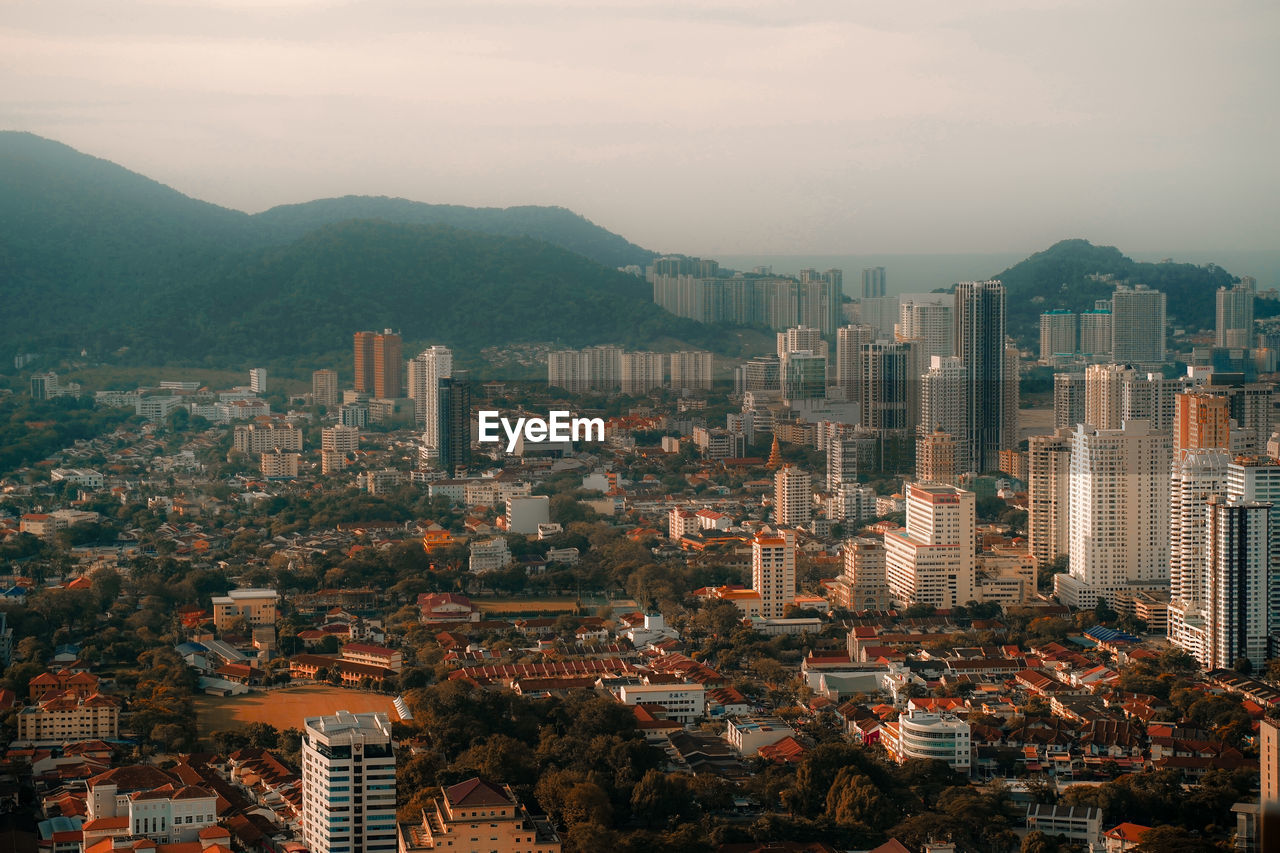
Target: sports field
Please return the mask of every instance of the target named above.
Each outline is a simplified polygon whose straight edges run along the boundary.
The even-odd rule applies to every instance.
[[[346,689],[328,685],[308,685],[228,697],[199,696],[194,700],[199,738],[205,739],[214,731],[237,728],[251,722],[265,722],[279,729],[300,728],[305,717],[332,714],[339,710],[347,710],[356,713],[376,711],[386,712],[393,721],[398,719],[392,704],[394,696]]]

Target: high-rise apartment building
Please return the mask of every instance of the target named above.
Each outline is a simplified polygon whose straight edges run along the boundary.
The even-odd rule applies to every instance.
[[[1221,287],[1216,291],[1216,324],[1215,343],[1216,347],[1239,348],[1249,348],[1253,346],[1254,334],[1254,301],[1257,294],[1244,283],[1231,288]]]
[[[1039,564],[1046,564],[1069,552],[1068,534],[1070,493],[1069,488],[1072,428],[1064,427],[1049,435],[1031,436],[1028,441],[1028,542],[1031,552]]]
[[[910,341],[915,344],[922,362],[927,363],[933,356],[946,357],[954,355],[954,341],[953,298],[950,294],[910,294],[899,297],[899,320],[895,330],[895,338],[900,341]]]
[[[956,355],[961,358],[968,371],[969,424],[964,437],[968,441],[967,456],[974,471],[983,472],[997,469],[999,451],[1007,447],[1014,437],[1005,435],[1009,423],[1006,413],[1008,394],[1005,383],[1013,378],[1006,376],[1006,294],[1004,285],[1000,281],[960,282],[955,289],[955,333]]]
[[[713,382],[713,358],[711,352],[699,351],[681,351],[670,354],[670,387],[676,391],[692,391],[711,390]]]
[[[958,443],[953,435],[940,430],[919,434],[916,440],[916,479],[921,482],[955,485],[959,483],[959,477],[962,470],[957,461]]]
[[[1110,308],[1096,308],[1082,312],[1079,316],[1079,336],[1078,351],[1081,356],[1087,359],[1101,359],[1112,360],[1112,316]]]
[[[1136,372],[1131,366],[1120,364],[1094,364],[1085,368],[1085,402],[1083,422],[1102,430],[1120,430],[1123,420],[1123,388],[1126,379],[1133,376]]]
[[[781,618],[787,605],[794,603],[796,590],[795,533],[790,530],[780,530],[776,532],[762,532],[752,539],[752,589],[761,597],[761,617],[766,618]]]
[[[1166,294],[1139,284],[1132,286],[1118,285],[1112,297],[1112,359],[1119,364],[1160,365],[1166,360]]]
[[[629,395],[643,395],[654,389],[663,387],[664,381],[664,366],[665,358],[662,354],[654,352],[623,352],[619,360],[619,381],[621,393]]]
[[[808,473],[791,465],[785,465],[775,473],[774,504],[774,520],[779,526],[794,527],[809,523],[812,519],[813,494],[812,479]]]
[[[1086,408],[1086,386],[1085,373],[1054,373],[1054,429],[1074,429],[1076,424],[1086,422],[1085,414]]]
[[[706,323],[726,323],[782,329],[799,325],[814,326],[827,335],[834,334],[843,319],[842,305],[843,297],[841,270],[831,270],[821,273],[814,270],[802,270],[799,279],[779,276],[742,277],[722,274],[716,262],[695,258],[661,258],[654,262],[649,272],[656,304],[673,314]]]
[[[1265,717],[1260,721],[1259,736],[1260,760],[1260,808],[1258,824],[1259,835],[1257,851],[1276,850],[1280,845],[1280,720]]]
[[[920,410],[918,431],[922,436],[938,432],[950,435],[955,443],[954,462],[958,473],[969,472],[967,430],[969,426],[968,371],[961,358],[935,356],[930,359],[927,370],[920,378],[919,398]],[[954,479],[940,480],[925,479],[924,482],[955,482]]]
[[[562,388],[574,393],[581,393],[593,390],[609,391],[620,386],[623,349],[609,346],[598,346],[579,351],[570,350],[549,352],[548,357],[548,382],[550,386]]]
[[[321,369],[312,372],[312,393],[313,403],[318,406],[333,407],[338,405],[340,401],[338,386],[338,376],[336,371],[329,369]]]
[[[1040,361],[1045,364],[1054,364],[1070,360],[1076,356],[1078,345],[1078,319],[1075,313],[1065,309],[1058,309],[1040,314]]]
[[[1229,400],[1224,397],[1190,391],[1175,395],[1174,444],[1175,459],[1180,459],[1189,449],[1211,449],[1226,450],[1230,448],[1230,414]]]
[[[887,583],[893,600],[907,604],[921,603],[946,608],[962,605],[973,599],[975,588],[975,494],[957,487],[938,484],[911,483],[906,488],[906,527],[886,532],[884,539]]]
[[[859,436],[854,435],[834,437],[827,444],[827,467],[826,490],[834,494],[840,486],[846,484],[856,484],[859,473],[865,474],[875,469],[875,439],[868,436]]]
[[[401,373],[402,369],[402,342],[399,334],[387,329],[380,333],[368,331],[354,333],[355,391],[367,393],[378,399],[394,399],[403,396]]]
[[[1229,457],[1223,450],[1193,449],[1185,452],[1173,465],[1170,487],[1170,595],[1168,634],[1170,641],[1184,649],[1203,665],[1209,660],[1205,621],[1210,569],[1207,560],[1208,506],[1211,498],[1225,494]]]
[[[310,717],[304,720],[301,755],[303,806],[301,820],[304,839],[311,853],[390,853],[397,849],[395,760],[388,716],[384,713],[353,714],[348,711],[339,711],[333,715]]]
[[[836,344],[835,384],[843,390],[846,400],[856,402],[861,400],[863,376],[863,350],[874,340],[874,331],[871,326],[864,324],[857,324],[842,327],[837,331]]]
[[[424,446],[433,450],[438,447],[439,411],[439,379],[452,377],[452,352],[446,346],[434,345],[421,352],[408,362],[408,396],[414,400],[415,414],[415,423],[423,432]]]
[[[788,353],[804,351],[820,355],[825,359],[828,353],[827,344],[823,339],[821,330],[806,326],[797,326],[777,333],[777,356],[782,360]]]
[[[1254,456],[1237,456],[1229,463],[1227,473],[1227,499],[1234,501],[1242,501],[1270,504],[1274,507],[1280,507],[1280,462],[1270,458]],[[1266,591],[1269,601],[1268,627],[1272,638],[1271,653],[1276,654],[1280,649],[1280,513],[1273,512],[1270,517],[1269,554],[1270,575]]]
[[[843,571],[833,586],[834,603],[838,606],[854,611],[887,609],[891,603],[886,577],[885,550],[882,540],[870,537],[856,537],[845,540],[843,548]]]
[[[249,370],[249,387],[251,392],[255,394],[262,394],[266,393],[267,383],[267,368],[254,368]]]
[[[471,458],[471,385],[468,371],[456,371],[452,377],[441,378],[438,384],[439,408],[437,457],[443,470],[455,476],[469,466]]]
[[[862,269],[862,295],[863,299],[883,297],[886,295],[886,267],[873,267]]]
[[[1099,598],[1114,600],[1119,593],[1138,588],[1158,586],[1169,581],[1169,474],[1172,452],[1171,435],[1153,430],[1147,421],[1126,422],[1122,429],[1102,430],[1082,423],[1073,431],[1070,470],[1069,575],[1055,575],[1055,592],[1066,605],[1086,608],[1095,606]]]
[[[1209,502],[1206,541],[1206,561],[1208,565],[1208,596],[1206,620],[1207,658],[1206,669],[1232,668],[1241,660],[1248,660],[1254,670],[1261,671],[1268,657],[1269,634],[1268,625],[1269,541],[1271,504],[1215,498]]]
[[[863,375],[860,404],[861,425],[879,430],[908,430],[913,428],[916,408],[912,403],[918,387],[919,371],[914,369],[915,359],[911,344],[878,340],[864,347],[862,354]]]

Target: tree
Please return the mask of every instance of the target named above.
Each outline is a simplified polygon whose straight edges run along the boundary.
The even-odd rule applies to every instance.
[[[1058,853],[1060,847],[1057,841],[1039,830],[1032,830],[1024,837],[1020,849],[1020,853]]]
[[[1144,833],[1139,844],[1132,849],[1132,853],[1225,853],[1225,848],[1193,832],[1181,827],[1167,825],[1154,827]]]
[[[650,769],[640,780],[633,789],[631,800],[631,812],[651,826],[664,824],[671,818],[683,812],[690,803],[688,786],[679,778],[656,769]]]
[[[899,817],[892,804],[872,781],[853,767],[845,767],[838,772],[826,800],[827,816],[839,824],[861,824],[879,831],[891,826]]]

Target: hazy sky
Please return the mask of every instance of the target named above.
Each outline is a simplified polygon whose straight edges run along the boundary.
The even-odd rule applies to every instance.
[[[1280,4],[1266,2],[940,0],[936,2],[639,0],[369,0],[362,2],[283,0],[0,0],[0,128],[32,131],[133,169],[202,199],[246,210],[340,194],[379,194],[470,205],[560,204],[651,249],[705,254],[1030,251],[1069,235],[1136,250],[1274,248],[1280,216]]]

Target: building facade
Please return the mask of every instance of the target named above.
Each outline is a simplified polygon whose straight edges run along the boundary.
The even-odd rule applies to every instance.
[[[304,720],[302,744],[303,837],[311,853],[392,853],[397,847],[395,759],[388,716],[381,712],[356,714],[340,711],[333,715],[310,717]]]

